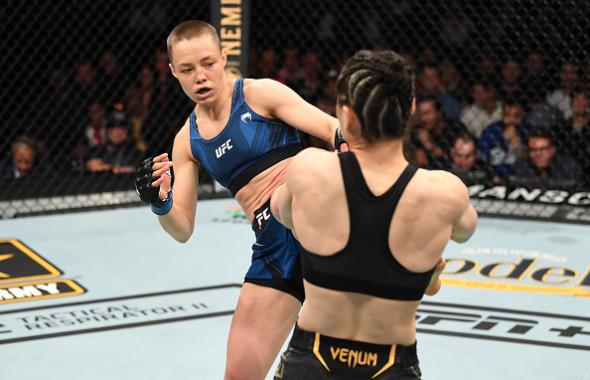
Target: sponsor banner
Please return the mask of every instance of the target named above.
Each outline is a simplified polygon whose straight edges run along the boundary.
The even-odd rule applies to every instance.
[[[43,279],[57,277],[62,274],[61,270],[54,266],[20,241],[16,239],[0,239],[0,284],[22,281]]]
[[[211,17],[212,23],[219,32],[222,48],[227,50],[227,62],[225,70],[228,75],[232,77],[246,77],[248,65],[248,47],[250,23],[250,0],[211,0]]]
[[[82,286],[73,280],[65,279],[51,279],[61,276],[63,272],[20,241],[16,239],[0,239],[0,304],[55,298],[79,295],[87,292]]]
[[[58,279],[51,281],[45,281],[4,285],[0,286],[0,304],[37,300],[79,295],[87,292],[82,286],[73,280],[65,279]]]
[[[545,346],[590,351],[590,317],[586,317],[508,309],[480,307],[476,306],[424,301],[417,310],[416,324],[418,333],[425,333],[504,342]]]
[[[443,285],[456,286],[493,291],[531,293],[541,293],[549,295],[584,297],[590,297],[590,263],[582,257],[568,257],[549,252],[544,252],[531,249],[526,249],[499,247],[467,247],[462,249],[459,256],[444,256],[447,263],[441,277]]]
[[[564,190],[546,189],[530,189],[522,187],[513,187],[501,186],[487,187],[483,185],[473,185],[468,187],[472,202],[479,213],[492,216],[524,218],[565,222],[590,223],[590,192],[583,191],[571,192]]]
[[[237,283],[204,288],[184,289],[159,293],[143,294],[106,299],[5,311],[0,312],[0,344],[12,343],[63,336],[73,335],[175,322],[233,314],[241,286]]]

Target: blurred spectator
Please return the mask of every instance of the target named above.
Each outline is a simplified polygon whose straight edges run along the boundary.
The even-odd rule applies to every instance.
[[[75,105],[76,109],[86,112],[91,102],[96,98],[97,92],[97,88],[95,80],[95,68],[90,62],[82,62],[77,65],[75,69],[74,84],[71,93],[74,95],[71,100]]]
[[[438,61],[435,51],[431,47],[427,47],[422,50],[422,51],[419,56],[419,64],[423,67],[432,66],[436,67],[436,65]]]
[[[107,142],[103,145],[94,147],[89,153],[86,162],[86,169],[91,172],[98,172],[111,171],[116,174],[119,173],[129,173],[135,170],[135,167],[141,159],[143,155],[136,147],[130,133],[130,125],[127,116],[119,105],[111,111],[107,117],[106,124],[107,129],[106,133],[107,137]]]
[[[417,69],[416,62],[413,55],[411,53],[405,52],[401,52],[400,55],[404,60],[406,64],[410,66],[415,73],[416,71],[416,67]]]
[[[335,69],[332,69],[327,72],[326,78],[322,86],[321,90],[321,94],[316,104],[316,106],[325,112],[335,117],[335,112],[337,92],[336,82],[338,73]]]
[[[441,169],[449,166],[449,159],[448,155],[449,149],[455,140],[456,136],[467,133],[466,127],[459,123],[445,118],[442,112],[441,105],[435,97],[422,97],[417,106],[419,124],[414,126],[412,130],[411,143],[414,149],[420,152],[414,152],[413,156],[416,157],[416,163],[423,167],[434,169]],[[419,158],[427,158],[425,162]]]
[[[28,177],[33,177],[46,175],[51,172],[50,168],[45,162],[41,162],[38,158],[37,151],[37,145],[34,140],[26,136],[18,136],[13,142],[11,148],[11,154],[10,159],[0,163],[0,179],[14,179]]]
[[[154,80],[154,74],[149,66],[144,66],[141,71],[137,80],[128,91],[126,99],[127,111],[131,122],[133,139],[134,139],[139,150],[143,152],[147,150],[147,144],[144,138],[144,133],[143,129],[145,120],[149,117],[153,102],[155,93]]]
[[[556,107],[552,106],[546,102],[545,97],[542,92],[531,91],[528,95],[528,103],[530,108],[527,113],[526,122],[534,127],[544,128],[548,130],[552,130],[558,128],[559,125],[563,123],[563,115]]]
[[[500,183],[500,178],[494,172],[490,165],[478,156],[475,140],[473,136],[469,134],[462,134],[457,136],[450,150],[451,164],[449,171],[456,175],[467,185],[481,184],[488,186]]]
[[[436,97],[442,108],[445,117],[455,120],[459,119],[461,108],[460,102],[451,95],[447,93],[440,79],[440,70],[435,66],[425,66],[422,69],[418,77],[418,81],[416,85],[416,93],[418,103],[422,98],[429,97]]]
[[[522,72],[519,63],[510,58],[504,62],[501,70],[500,85],[498,92],[500,100],[504,101],[509,98],[516,99],[524,108],[525,102],[524,93],[520,83]]]
[[[472,91],[474,103],[463,109],[460,119],[462,123],[466,126],[470,133],[479,138],[483,130],[490,125],[502,119],[502,103],[496,99],[496,92],[493,85],[488,80],[478,80],[473,84]]]
[[[101,86],[101,100],[103,104],[113,104],[117,102],[122,102],[124,99],[126,88],[128,87],[127,76],[123,73],[118,56],[112,51],[106,51],[100,58],[97,83]]]
[[[321,92],[322,81],[321,74],[321,67],[317,53],[313,52],[306,52],[303,58],[303,64],[300,77],[295,89],[301,97],[311,103],[317,102]]]
[[[547,97],[547,103],[559,109],[562,113],[565,119],[569,119],[572,115],[570,95],[578,80],[578,68],[576,64],[572,62],[566,62],[562,67],[560,73],[560,88],[551,93]]]
[[[487,80],[493,85],[496,86],[498,85],[500,81],[498,77],[497,70],[497,62],[491,56],[485,55],[480,58],[479,63],[479,71],[478,76]]]
[[[479,150],[482,157],[491,165],[498,176],[504,177],[512,171],[512,167],[517,160],[526,157],[526,148],[527,136],[531,129],[530,125],[523,123],[524,117],[524,112],[522,107],[516,100],[508,99],[504,105],[503,110],[503,119],[489,126],[482,132],[479,144]]]
[[[465,100],[466,90],[460,73],[457,69],[455,65],[449,61],[446,61],[441,64],[440,72],[441,74],[441,82],[444,88],[445,93],[449,94],[453,98],[457,100],[462,107]]]
[[[284,53],[283,64],[278,73],[276,80],[281,82],[292,88],[294,88],[298,79],[299,67],[299,53],[297,48],[287,48]]]
[[[85,127],[86,146],[91,147],[104,144],[106,140],[105,113],[103,105],[100,102],[96,101],[90,105],[89,110],[88,116],[89,120],[89,124]]]
[[[38,121],[30,123],[26,134],[35,139],[38,144],[38,155],[46,159],[52,157],[57,158],[64,148],[63,143],[64,135],[63,137],[64,130],[72,131],[81,128],[83,124],[79,125],[73,124],[77,120],[83,119],[76,116],[77,112],[83,113],[87,110],[73,110],[71,98],[75,98],[77,95],[71,92],[72,88],[68,82],[66,72],[59,68],[51,71],[49,79],[48,87],[43,89],[48,92],[42,95],[44,101],[43,106],[33,114],[37,113]]]
[[[256,69],[252,76],[256,78],[275,78],[277,75],[277,55],[275,51],[271,48],[267,48],[263,50],[258,59],[258,64]]]
[[[561,125],[557,133],[558,138],[557,143],[559,148],[573,157],[582,167],[586,174],[590,172],[590,94],[587,89],[577,88],[573,93],[571,103],[572,117]],[[586,180],[590,183],[590,177]]]
[[[580,167],[574,160],[569,157],[556,155],[557,151],[552,135],[550,132],[541,128],[536,128],[529,133],[528,142],[528,157],[517,161],[514,166],[510,179],[513,184],[519,186],[549,188],[565,188],[572,189],[576,187],[577,182],[581,177],[582,172]]]
[[[184,123],[189,112],[194,107],[194,103],[183,94],[180,86],[172,75],[169,67],[169,63],[166,50],[158,50],[154,57],[155,81],[154,90],[150,105],[150,110],[146,118],[143,119],[141,131],[144,140],[148,145],[147,150],[148,154],[153,155],[159,154],[163,152],[169,152],[173,144],[174,137],[176,133]]]
[[[584,60],[584,72],[583,83],[586,83],[584,84],[589,85],[590,83],[590,55],[587,55]]]
[[[536,99],[540,97],[544,98],[548,91],[548,88],[550,81],[545,70],[544,57],[543,53],[539,51],[532,51],[527,57],[524,68],[524,74],[522,79],[524,95],[530,103],[530,99]],[[531,109],[533,105],[524,103],[527,109]]]

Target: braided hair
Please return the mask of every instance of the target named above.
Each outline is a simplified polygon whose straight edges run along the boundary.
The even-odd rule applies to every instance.
[[[414,73],[410,66],[406,64],[401,56],[390,50],[377,52],[366,50],[361,50],[347,60],[341,70],[337,80],[338,102],[340,106],[349,105],[355,113],[360,122],[362,137],[370,142],[383,138],[400,138],[404,133],[405,126],[412,112],[412,103],[414,96]]]

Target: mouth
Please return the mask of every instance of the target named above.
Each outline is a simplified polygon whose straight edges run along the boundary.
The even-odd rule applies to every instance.
[[[211,93],[212,89],[207,87],[204,87],[197,90],[195,94],[200,98],[203,99],[205,98]]]

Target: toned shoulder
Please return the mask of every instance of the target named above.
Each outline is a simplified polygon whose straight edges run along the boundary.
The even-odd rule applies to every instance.
[[[306,148],[294,156],[289,166],[289,173],[288,175],[291,181],[295,180],[300,183],[305,184],[312,182],[321,182],[325,179],[332,176],[334,172],[339,173],[336,171],[338,164],[337,153],[316,148]]]
[[[198,162],[192,153],[190,146],[190,122],[188,117],[184,124],[181,128],[177,133],[174,140],[173,154],[178,155],[179,154],[193,161]]]
[[[252,79],[254,78],[244,78],[243,81],[243,86],[244,90],[254,90],[254,91],[265,88],[265,87],[278,85],[281,83],[269,78]]]
[[[297,169],[306,170],[310,170],[320,168],[332,164],[336,162],[337,156],[335,152],[328,151],[324,149],[310,147],[302,150],[296,155],[294,157],[292,161],[291,166]]]
[[[178,140],[182,140],[186,141],[190,140],[190,123],[189,118],[187,118],[184,124],[177,133],[174,141]]]
[[[439,170],[430,170],[420,169],[415,177],[415,184],[414,188],[417,193],[417,196],[430,203],[435,202],[443,206],[456,207],[461,208],[468,200],[468,192],[467,188],[461,180],[454,174],[447,171]]]
[[[291,91],[287,86],[275,80],[268,78],[255,79],[245,78],[243,81],[243,88],[244,96],[250,101],[257,101],[260,97],[265,98],[276,99],[277,96]]]

